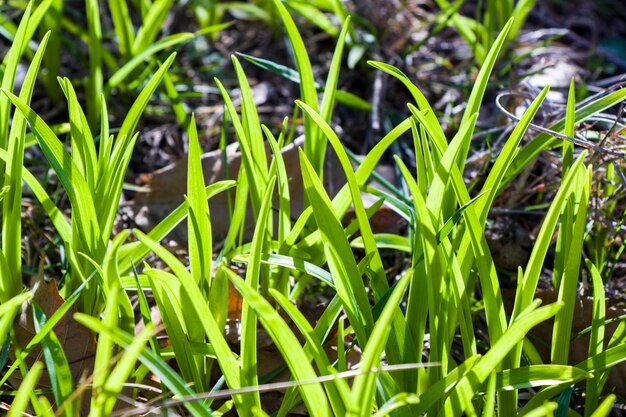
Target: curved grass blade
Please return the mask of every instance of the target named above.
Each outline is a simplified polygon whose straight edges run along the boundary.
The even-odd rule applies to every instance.
[[[268,333],[277,346],[290,369],[295,380],[307,381],[314,380],[317,376],[309,362],[305,353],[295,336],[281,317],[263,297],[243,280],[231,271],[227,270],[229,279],[254,311]],[[300,392],[309,412],[314,416],[330,416],[331,412],[325,392],[320,382],[300,386]]]
[[[20,385],[18,392],[11,405],[10,409],[7,414],[7,417],[22,417],[26,411],[28,403],[37,382],[38,381],[43,369],[43,362],[36,362],[32,367]]]
[[[344,308],[354,329],[360,344],[365,345],[373,325],[373,319],[369,302],[362,279],[340,222],[333,210],[329,199],[320,180],[303,152],[299,150],[302,173],[304,181],[305,190],[311,204],[315,218],[323,240],[328,243],[325,247],[326,258],[338,293],[344,304]]]
[[[296,63],[296,67],[300,76],[300,89],[302,100],[313,109],[318,110],[318,100],[312,68],[304,43],[298,31],[297,27],[286,8],[280,0],[273,0],[274,5],[278,11],[288,35],[294,55]],[[309,159],[314,167],[320,167],[322,147],[325,146],[325,141],[323,144],[319,143],[318,132],[309,116],[305,115],[304,123],[305,139],[304,148],[305,154]],[[316,174],[321,177],[322,171],[316,171]]]
[[[13,120],[9,134],[10,140],[8,144],[8,159],[6,163],[4,177],[4,190],[6,190],[6,196],[2,201],[2,250],[6,260],[9,275],[3,275],[0,294],[2,302],[20,293],[22,286],[21,241],[22,231],[21,227],[22,193],[22,186],[26,125],[26,121],[22,112],[16,111]],[[20,98],[26,103],[30,103],[39,70],[50,35],[49,31],[43,38],[37,51],[32,60],[20,91]],[[0,101],[0,109],[2,101],[7,101],[9,97],[3,97]],[[5,71],[9,69],[5,66]]]
[[[166,385],[173,394],[180,396],[192,396],[195,394],[180,377],[177,373],[170,368],[163,360],[148,349],[144,347],[138,355],[139,360]],[[95,332],[108,334],[116,343],[126,349],[130,347],[135,340],[135,336],[126,333],[116,328],[110,328],[106,326],[100,321],[90,316],[76,312],[74,319],[86,327]],[[213,415],[203,404],[192,401],[187,401],[184,405],[191,414],[198,417],[210,417]]]

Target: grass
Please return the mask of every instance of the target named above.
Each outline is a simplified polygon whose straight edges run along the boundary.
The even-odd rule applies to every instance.
[[[242,164],[233,179],[206,184],[196,117],[179,104],[171,105],[189,140],[185,201],[148,232],[127,229],[114,233],[122,190],[137,138],[139,121],[155,94],[179,100],[171,73],[178,57],[168,49],[224,28],[218,4],[195,7],[196,19],[205,26],[199,32],[171,34],[160,39],[160,28],[175,4],[160,1],[108,2],[112,27],[107,28],[98,2],[87,1],[83,40],[89,47],[89,75],[82,95],[76,82],[60,76],[56,81],[68,108],[67,141],[32,108],[33,91],[41,71],[59,68],[58,28],[42,18],[49,7],[62,14],[62,2],[27,3],[18,26],[3,21],[14,42],[4,60],[0,100],[0,157],[2,161],[2,250],[0,256],[0,343],[13,351],[1,383],[18,378],[19,386],[4,395],[11,400],[11,416],[28,411],[42,416],[110,415],[130,397],[132,410],[180,406],[191,416],[221,415],[229,409],[241,416],[264,415],[263,384],[270,380],[259,353],[261,328],[269,336],[290,377],[274,415],[285,416],[299,404],[315,416],[514,415],[563,415],[574,412],[568,400],[574,386],[585,393],[584,416],[608,415],[616,398],[604,390],[609,369],[626,360],[625,322],[609,337],[605,319],[603,276],[606,260],[617,255],[606,253],[607,236],[595,241],[588,232],[594,170],[589,154],[546,133],[533,136],[528,131],[550,88],[538,94],[506,137],[479,190],[470,190],[463,179],[479,115],[500,54],[522,27],[511,15],[524,19],[532,2],[489,2],[475,58],[481,65],[455,132],[445,129],[423,92],[398,67],[372,60],[370,66],[391,76],[408,90],[407,117],[381,137],[355,168],[332,122],[335,102],[358,104],[359,100],[338,89],[343,53],[351,32],[351,20],[338,2],[330,1],[230,5],[252,13],[280,16],[296,67],[244,55],[246,59],[298,82],[301,94],[294,111],[302,113],[304,146],[298,153],[298,169],[303,181],[303,213],[291,212],[290,174],[281,150],[291,138],[286,119],[278,135],[262,123],[245,68],[235,55],[232,63],[241,98],[239,108],[223,80],[215,79],[229,125],[241,149]],[[506,311],[501,279],[485,236],[488,215],[509,184],[531,165],[539,153],[560,148],[563,162],[560,182],[540,226],[528,263],[518,266],[513,311]],[[45,312],[22,286],[22,184],[26,185],[51,220],[68,262],[59,281],[61,301],[53,312]],[[310,58],[291,9],[338,37],[324,86],[316,82]],[[591,275],[594,307],[586,361],[571,363],[569,349],[582,269]],[[68,357],[72,348],[59,339],[69,318],[90,330],[95,344],[88,380],[74,380]],[[564,119],[549,128],[572,138],[579,123],[625,100],[626,90],[618,90],[578,107],[572,81]],[[411,137],[414,172],[398,155],[394,161],[406,190],[390,184],[377,191],[367,185],[382,157],[404,134]],[[36,146],[54,172],[69,204],[64,209],[38,182],[25,163],[28,146]],[[213,242],[213,225],[226,220],[213,216],[207,201],[228,190],[234,191],[228,235],[218,254]],[[295,305],[312,280],[318,280],[331,297],[324,311],[313,323]],[[383,204],[409,219],[407,235],[375,234],[370,219]],[[240,342],[234,347],[223,334],[233,296],[229,287],[241,295]],[[347,181],[333,197],[324,186],[324,165],[330,151],[334,153]],[[549,358],[541,358],[529,336],[537,324],[553,319]],[[553,246],[555,263],[549,272],[558,301],[545,305],[535,295]],[[187,259],[177,258],[161,242],[186,219]],[[382,250],[390,247],[404,250],[410,262],[397,277],[387,272]],[[108,110],[115,92],[138,92],[123,119],[112,119]],[[35,334],[25,346],[18,342],[16,317],[31,317]],[[34,52],[26,48],[38,26],[49,29]],[[18,95],[15,81],[19,61],[30,63]],[[102,48],[105,31],[115,33],[115,52]],[[474,27],[457,14],[447,16],[459,30]],[[371,193],[380,199],[370,208],[364,204],[361,193]],[[321,11],[344,16],[340,30]],[[161,323],[152,321],[148,295],[152,295]],[[250,241],[244,236],[250,210],[254,231]],[[358,364],[350,370],[347,357],[357,353]],[[342,219],[351,208],[355,221],[346,225]],[[531,389],[535,396],[525,401],[519,392]],[[245,264],[244,273],[235,272],[233,263]],[[617,191],[604,184],[607,196]],[[129,295],[138,294],[136,309]],[[487,336],[480,330],[482,316]]]

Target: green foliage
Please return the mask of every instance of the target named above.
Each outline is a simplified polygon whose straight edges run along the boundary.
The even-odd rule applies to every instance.
[[[495,415],[567,413],[571,385],[585,381],[585,416],[607,415],[616,397],[601,398],[609,370],[626,359],[626,321],[608,338],[602,274],[606,257],[599,248],[606,241],[586,238],[593,169],[585,151],[575,157],[574,146],[542,133],[523,145],[522,140],[550,88],[541,91],[505,139],[479,192],[471,191],[463,179],[476,123],[498,55],[518,32],[533,1],[487,2],[482,24],[457,14],[455,6],[439,0],[449,20],[473,45],[480,68],[456,133],[447,134],[425,96],[408,76],[390,64],[371,60],[370,65],[400,81],[415,101],[407,105],[410,116],[384,135],[354,169],[340,137],[330,125],[335,102],[359,102],[338,90],[339,74],[351,21],[339,1],[189,4],[204,27],[200,32],[158,36],[174,1],[108,2],[117,48],[114,59],[102,46],[104,20],[98,2],[86,1],[89,72],[84,105],[70,78],[57,79],[68,107],[68,143],[32,109],[31,100],[40,68],[58,69],[59,44],[55,34],[45,34],[34,54],[26,47],[49,9],[61,16],[62,2],[51,0],[27,5],[19,26],[3,22],[14,42],[4,61],[0,102],[0,157],[2,161],[2,249],[0,253],[0,344],[13,343],[14,355],[1,384],[19,369],[24,377],[15,394],[10,415],[19,415],[30,405],[39,415],[77,415],[81,406],[75,391],[83,389],[73,379],[58,329],[76,307],[72,318],[94,333],[97,341],[90,387],[90,414],[110,416],[128,382],[139,388],[149,374],[158,377],[165,405],[183,405],[192,416],[218,415],[231,406],[242,416],[264,415],[260,384],[266,379],[259,362],[259,329],[268,333],[292,378],[276,414],[283,417],[301,403],[315,416]],[[160,52],[223,28],[220,19],[225,10],[238,10],[264,18],[277,12],[293,51],[296,69],[250,56],[244,58],[300,83],[300,99],[294,103],[304,116],[304,149],[299,151],[299,172],[289,172],[281,150],[290,138],[286,119],[278,136],[261,123],[247,74],[236,56],[231,59],[241,96],[239,110],[222,82],[215,80],[243,159],[236,179],[207,184],[195,117],[178,104],[173,108],[189,139],[185,201],[147,233],[125,230],[113,233],[124,180],[136,140],[138,121],[163,80],[169,98],[180,99],[168,70],[174,66],[175,53],[156,66]],[[505,188],[540,152],[562,146],[563,177],[541,224],[528,264],[519,266],[512,313],[505,312],[501,279],[485,236],[488,215]],[[26,184],[49,217],[60,238],[68,263],[61,293],[64,300],[48,318],[37,304],[23,308],[32,295],[22,291],[22,183]],[[593,314],[587,360],[571,365],[569,354],[584,243],[593,255],[586,263],[593,285]],[[338,38],[324,87],[315,82],[309,56],[290,9]],[[412,135],[415,173],[397,156],[395,160],[408,194],[388,183],[386,191],[374,190],[367,183],[384,154],[405,133]],[[40,148],[68,200],[67,211],[62,211],[25,165],[24,152],[29,144]],[[576,124],[625,99],[622,89],[576,109],[572,82],[565,118],[550,127],[573,137]],[[229,232],[216,259],[212,228],[217,220],[206,201],[234,187]],[[295,305],[314,278],[332,298],[314,325]],[[384,203],[409,220],[409,235],[375,234],[370,219]],[[322,184],[327,145],[331,145],[347,182],[332,199]],[[550,318],[554,321],[549,363],[540,363],[528,336],[536,326]],[[535,294],[556,233],[555,258],[551,274],[558,301],[544,306]],[[141,90],[116,131],[108,110],[113,90],[128,91]],[[181,260],[159,243],[186,218],[188,263]],[[241,295],[239,346],[233,346],[223,333],[234,291]],[[381,251],[384,247],[404,251],[411,261],[399,277],[387,275]],[[23,346],[17,345],[15,316],[31,310],[36,334]],[[292,220],[290,180],[293,175],[303,176],[303,211]],[[49,399],[35,391],[44,366],[38,361],[28,369],[29,355],[40,347],[51,387]],[[14,90],[17,63],[26,56],[31,63],[18,96]],[[143,330],[135,335],[136,314],[128,292],[137,290]],[[152,292],[163,328],[155,329],[145,292]],[[255,228],[250,242],[243,241],[249,203]],[[151,252],[167,266],[166,270],[147,264],[134,269]],[[537,393],[526,403],[519,402],[518,392],[532,387]],[[330,10],[342,19],[341,31],[321,12]],[[347,369],[349,351],[359,352],[357,369]],[[476,315],[484,316],[488,338],[475,328]],[[227,388],[225,406],[213,403],[221,387]],[[363,192],[380,198],[371,208],[364,205]],[[155,332],[163,330],[170,345],[160,346]],[[356,220],[345,226],[345,214],[352,206]],[[232,263],[245,263],[243,278],[232,269]],[[134,26],[131,14],[136,12],[139,26]],[[334,342],[336,358],[327,353]]]

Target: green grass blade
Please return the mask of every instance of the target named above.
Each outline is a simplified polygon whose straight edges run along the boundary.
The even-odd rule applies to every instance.
[[[150,98],[159,84],[164,74],[169,68],[173,62],[176,56],[176,53],[172,53],[164,63],[159,68],[154,74],[137,98],[130,109],[121,126],[117,136],[118,138],[127,137],[132,137],[139,118],[146,106]]]
[[[137,33],[132,46],[132,54],[135,55],[140,51],[148,47],[153,44],[158,34],[161,29],[166,18],[169,13],[171,8],[174,3],[174,0],[155,0],[144,17],[142,24]]]
[[[505,184],[509,182],[521,172],[542,150],[550,148],[556,140],[554,137],[546,133],[541,133],[522,148],[522,149],[516,156],[511,167],[502,183]],[[576,110],[574,118],[576,123],[580,123],[600,112],[625,100],[626,100],[626,88],[611,92],[611,93]],[[564,131],[565,125],[565,118],[549,127],[550,130],[560,132]]]
[[[38,179],[33,176],[29,171],[24,168],[22,172],[22,176],[23,180],[40,203],[51,220],[55,228],[64,242],[68,242],[71,238],[71,228],[67,220],[62,212],[58,208],[41,185]],[[0,158],[6,161],[8,158],[7,152],[0,149]]]
[[[120,0],[108,0],[108,4],[119,46],[119,52],[122,58],[129,58],[132,53],[135,36],[132,22],[126,1]]]
[[[314,381],[317,376],[309,362],[306,354],[293,333],[281,317],[263,297],[243,280],[231,271],[227,270],[229,278],[233,284],[253,310],[276,345],[292,373],[294,379],[301,381]],[[314,416],[331,416],[331,411],[321,383],[317,382],[300,385],[300,392],[309,412]]]
[[[89,187],[91,195],[94,195],[96,189],[97,157],[93,136],[89,127],[89,123],[85,115],[79,102],[73,87],[69,79],[65,78],[59,80],[59,81],[68,103],[68,111],[70,118],[70,126],[72,158],[76,166],[80,169],[80,173],[85,179]]]
[[[246,285],[256,290],[260,286],[265,293],[268,287],[267,281],[269,271],[267,267],[263,268],[260,259],[262,251],[271,235],[267,228],[272,209],[271,205],[275,181],[272,177],[265,187],[263,200],[259,213],[250,250],[250,258],[245,279]],[[244,296],[241,314],[241,361],[242,365],[241,384],[245,386],[258,386],[257,357],[257,322],[256,311]],[[256,406],[261,407],[259,392],[249,395]]]
[[[282,294],[274,289],[270,289],[270,293],[280,306],[295,324],[306,341],[304,350],[308,357],[313,358],[321,375],[327,375],[334,370],[318,336],[316,331],[312,327],[302,313]],[[350,389],[346,381],[342,379],[335,379],[333,383],[325,384],[326,391],[331,406],[335,415],[345,415],[346,410],[343,402],[342,395],[348,398]]]
[[[520,299],[516,299],[512,318],[512,322],[518,317],[522,310],[528,306],[534,296],[540,273],[543,266],[545,257],[560,213],[567,197],[571,192],[583,163],[585,153],[583,152],[575,162],[563,182],[549,209],[532,251],[522,282],[517,284],[522,286]]]
[[[340,69],[345,41],[350,25],[350,18],[348,17],[344,23],[336,45],[326,82],[320,110],[320,115],[325,122],[329,124],[331,121]],[[317,138],[320,154],[320,158],[318,162],[323,165],[316,167],[317,172],[322,172],[326,148],[326,139],[323,133],[319,131],[319,137]]]
[[[29,41],[26,37],[26,32],[31,14],[33,3],[29,2],[26,7],[15,36],[11,47],[3,59],[3,67],[2,80],[0,87],[4,90],[13,92],[17,67],[25,45]],[[9,97],[2,95],[0,98],[0,149],[7,149],[10,112],[10,102]],[[4,170],[3,166],[0,171]]]
[[[64,405],[63,416],[73,417],[75,410],[75,406],[71,400],[70,397],[74,389],[73,379],[63,347],[53,331],[49,331],[43,338],[41,344],[47,371],[49,375],[53,394],[56,402],[59,406]],[[33,314],[35,331],[38,332],[45,326],[46,318],[42,310],[37,306],[33,304]]]
[[[364,372],[356,376],[353,383],[352,394],[355,402],[360,402],[360,415],[365,416],[370,415],[375,396],[375,385],[377,377],[375,373],[368,372],[380,364],[380,357],[384,349],[390,334],[389,329],[396,314],[398,314],[396,310],[412,278],[412,270],[410,270],[398,283],[376,323],[366,346],[363,351],[363,357],[359,369]]]
[[[607,396],[591,415],[591,417],[604,417],[609,416],[613,409],[613,405],[616,400],[616,394],[612,394]]]
[[[31,369],[20,385],[18,392],[11,405],[10,409],[7,414],[7,417],[22,417],[26,411],[30,397],[41,374],[44,366],[42,362],[36,362]]]
[[[215,350],[218,362],[230,389],[240,389],[240,367],[215,320],[211,313],[203,295],[184,266],[177,258],[140,231],[134,230],[135,236],[163,260],[169,266],[180,281],[184,296],[183,313],[186,319],[187,326],[192,326],[203,331]],[[240,395],[234,395],[233,399],[240,413],[245,413],[254,405]],[[198,331],[188,327],[189,334],[195,339],[194,333]]]
[[[101,19],[99,9],[99,2],[96,0],[88,0],[86,3],[86,10],[89,40],[89,78],[87,84],[87,95],[93,99],[87,101],[87,119],[91,127],[95,128],[98,123],[98,119],[100,116],[100,102],[97,98],[102,93],[104,80],[102,65],[102,38]]]
[[[114,73],[109,79],[106,86],[106,95],[108,96],[111,91],[117,87],[123,85],[123,83],[140,65],[144,63],[160,51],[167,49],[179,44],[185,43],[193,39],[196,35],[192,33],[181,33],[169,36],[150,46],[134,56]]]
[[[446,415],[460,415],[466,408],[471,406],[471,401],[478,391],[480,386],[486,379],[490,373],[494,371],[508,353],[520,342],[521,342],[530,329],[539,323],[555,315],[562,306],[562,304],[556,303],[547,306],[535,309],[531,306],[524,312],[523,316],[512,324],[498,341],[459,382],[450,396],[446,401],[442,412]]]
[[[84,247],[91,251],[100,251],[104,245],[97,221],[97,216],[93,200],[87,182],[80,174],[81,170],[75,164],[61,142],[46,123],[25,103],[21,99],[6,91],[2,90],[26,118],[37,139],[38,143],[67,193],[70,201],[75,212],[73,216],[79,234],[78,238]]]
[[[300,89],[302,101],[312,108],[318,111],[318,100],[312,68],[304,43],[299,33],[296,25],[286,8],[280,0],[273,0],[274,5],[278,11],[288,35],[289,40],[291,44],[296,63],[296,67],[300,76]],[[306,155],[316,169],[322,166],[322,153],[325,149],[326,143],[319,143],[318,132],[309,116],[305,116],[304,122],[305,138],[304,150]],[[316,170],[316,174],[321,177],[323,172]]]
[[[180,294],[180,285],[174,276],[166,272],[158,270],[147,270],[146,274],[149,280],[161,317],[164,326],[173,350],[176,362],[180,370],[181,376],[188,382],[200,387],[204,386],[199,370],[192,353],[190,340],[184,325],[183,312],[177,294]]]
[[[259,260],[270,265],[279,266],[293,270],[300,271],[310,275],[324,282],[334,288],[334,285],[332,277],[326,270],[304,260],[295,257],[276,254],[261,254]],[[232,259],[238,262],[249,262],[250,257],[242,256],[238,256]]]
[[[432,140],[438,144],[438,148],[442,148],[445,149],[447,142],[442,128],[432,108],[425,97],[421,92],[418,87],[413,84],[408,77],[408,76],[398,69],[388,64],[375,61],[368,61],[368,64],[398,79],[410,92],[417,106],[423,113],[426,120],[426,124],[432,129]]]
[[[125,348],[124,352],[113,370],[112,370],[103,386],[103,391],[106,395],[103,411],[103,415],[111,415],[126,381],[134,370],[137,359],[141,353],[154,330],[152,325],[147,325],[134,339],[132,343]]]
[[[606,312],[604,285],[602,278],[599,271],[592,262],[586,259],[586,264],[592,278],[593,298],[593,311],[591,331],[588,352],[588,356],[591,357],[601,353],[604,347],[605,325],[605,310]],[[585,390],[586,394],[585,403],[585,417],[589,416],[598,406],[599,399],[599,395],[602,389],[602,377],[594,374],[594,378],[587,380]]]
[[[170,368],[162,359],[147,348],[143,348],[138,356],[139,360],[155,374],[168,388],[174,395],[183,396],[192,396],[195,394],[180,377],[177,373]],[[108,334],[118,344],[124,349],[128,349],[132,344],[135,339],[134,335],[128,334],[116,328],[107,327],[100,321],[90,316],[80,313],[76,313],[74,317],[76,321],[95,332]],[[191,414],[198,417],[209,417],[213,415],[203,404],[192,401],[187,401],[184,405]]]
[[[289,178],[279,144],[267,127],[263,124],[262,128],[268,141],[272,150],[273,158],[276,165],[276,176],[278,183],[278,197],[279,201],[278,224],[278,242],[282,245],[286,240],[291,230],[291,212],[289,184]]]
[[[463,118],[461,123],[479,112],[480,108],[488,82],[497,58],[506,41],[509,32],[514,20],[512,17],[501,31],[499,35],[494,42],[486,56],[475,82],[464,112]]]
[[[10,140],[8,146],[8,152],[9,158],[6,162],[4,181],[6,196],[2,202],[2,250],[6,258],[9,275],[3,276],[2,281],[1,300],[5,301],[9,298],[20,293],[22,285],[21,244],[21,230],[22,184],[25,142],[26,122],[21,112],[16,111],[9,134]],[[35,83],[50,34],[46,33],[30,65],[20,92],[20,98],[30,104]]]
[[[263,139],[263,135],[260,124],[258,115],[251,90],[246,76],[241,65],[234,54],[232,60],[234,66],[241,92],[241,114],[245,137],[249,142],[248,146],[251,152],[250,157],[256,164],[257,169],[256,174],[258,176],[255,181],[263,181],[264,184],[267,180],[267,159]]]
[[[21,351],[18,357],[14,361],[10,368],[5,372],[0,381],[0,385],[4,384],[21,363],[25,360],[31,350],[40,343],[43,339],[60,321],[67,313],[72,306],[77,300],[92,278],[90,276],[86,281],[81,284],[64,302],[45,323],[42,327]]]
[[[562,383],[568,383],[572,384],[587,378],[591,378],[592,374],[577,367],[561,365],[534,365],[530,366],[512,369],[508,369],[498,373],[497,378],[497,388],[506,390],[517,389],[522,389],[541,386],[550,386]]]
[[[192,115],[188,132],[189,140],[187,196],[189,210],[188,219],[188,240],[190,271],[195,282],[201,287],[208,291],[211,275],[212,242],[211,219],[207,203],[207,198],[201,160],[201,150],[194,116]]]
[[[581,169],[574,187],[574,193],[569,199],[567,205],[573,209],[566,209],[560,220],[561,229],[567,228],[567,232],[570,237],[567,247],[563,248],[565,252],[562,256],[566,257],[563,273],[559,287],[558,300],[564,303],[564,307],[556,315],[553,329],[551,358],[553,364],[567,364],[569,353],[569,343],[571,339],[571,330],[577,304],[577,293],[580,271],[580,264],[583,251],[583,246],[587,223],[587,212],[592,182],[590,167],[586,172]],[[572,217],[564,219],[569,213]]]
[[[260,162],[254,158],[255,152],[253,148],[252,141],[247,137],[245,129],[235,110],[233,103],[226,90],[218,79],[214,79],[221,93],[236,134],[238,142],[241,148],[242,158],[242,167],[245,171],[247,177],[249,189],[252,208],[254,215],[258,215],[261,203],[261,192],[259,187],[249,185],[256,184],[257,179],[263,179],[264,183],[267,172],[265,166],[261,166]]]
[[[360,344],[365,345],[373,324],[373,318],[363,282],[341,224],[333,210],[329,199],[320,180],[315,173],[314,169],[304,154],[300,149],[300,160],[305,190],[311,204],[316,221],[321,233],[323,241],[328,242],[325,249],[330,270],[338,293],[344,303],[344,308],[354,329]]]
[[[184,220],[188,213],[188,203],[186,200],[174,210],[164,219],[155,226],[147,235],[151,240],[160,241],[164,238],[179,224]],[[120,251],[120,272],[123,276],[131,270],[132,266],[131,260],[137,263],[141,261],[150,251],[148,247],[138,242],[133,242],[122,247]],[[206,191],[207,199],[209,199],[217,194],[235,186],[237,182],[230,180],[225,180],[210,185],[206,187]]]

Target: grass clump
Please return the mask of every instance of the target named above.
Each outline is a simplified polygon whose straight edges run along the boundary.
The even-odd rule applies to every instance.
[[[1,383],[22,374],[11,396],[11,416],[28,410],[38,415],[110,415],[115,412],[140,413],[180,406],[188,415],[266,415],[265,384],[283,370],[289,378],[277,386],[285,391],[271,407],[275,415],[286,416],[300,404],[312,415],[363,416],[568,414],[573,387],[584,392],[584,415],[607,415],[617,397],[604,394],[609,370],[626,359],[624,321],[610,334],[607,324],[602,275],[609,255],[599,249],[606,237],[597,241],[587,233],[594,167],[587,151],[578,152],[570,141],[579,123],[626,99],[623,88],[576,107],[573,81],[564,118],[550,127],[558,136],[546,132],[524,140],[550,89],[546,87],[535,96],[507,136],[480,186],[470,190],[464,178],[479,116],[499,54],[522,26],[509,16],[524,17],[530,1],[500,10],[488,1],[482,48],[475,55],[480,67],[454,133],[443,127],[425,94],[396,66],[373,60],[368,65],[400,82],[409,92],[408,115],[381,137],[355,168],[332,122],[335,101],[357,102],[338,88],[343,51],[351,33],[349,16],[343,19],[323,89],[318,83],[300,32],[283,1],[274,0],[269,6],[241,5],[242,10],[277,14],[284,25],[296,68],[248,56],[251,61],[299,81],[300,95],[293,114],[302,113],[303,148],[298,151],[297,172],[289,171],[281,150],[292,138],[287,119],[277,133],[262,123],[248,77],[237,57],[231,58],[240,95],[239,109],[222,79],[214,80],[224,105],[225,131],[233,131],[243,160],[233,179],[207,184],[196,118],[177,102],[172,106],[189,139],[185,201],[148,232],[126,229],[113,233],[124,183],[138,135],[137,126],[151,98],[160,92],[171,99],[179,98],[169,71],[177,66],[175,52],[159,61],[158,52],[222,28],[219,9],[198,5],[196,18],[206,26],[200,32],[159,37],[159,30],[174,2],[135,2],[142,22],[135,31],[126,2],[108,1],[119,62],[102,49],[102,11],[97,2],[86,2],[89,69],[83,105],[71,79],[57,78],[68,108],[67,142],[32,107],[33,90],[43,64],[54,67],[46,48],[59,48],[48,31],[35,51],[18,96],[15,88],[16,67],[48,8],[61,12],[61,2],[28,3],[4,62],[0,106],[0,157],[3,163],[0,311],[0,342],[12,355]],[[539,228],[528,262],[518,267],[511,309],[505,306],[506,295],[486,237],[488,215],[509,184],[528,168],[542,151],[562,151],[561,179]],[[63,277],[54,277],[60,288],[54,309],[45,312],[35,291],[26,292],[22,283],[22,184],[26,185],[44,209],[59,236],[66,260]],[[577,296],[586,244],[593,255],[584,263],[593,284],[593,309],[585,360],[571,360],[572,323],[577,319]],[[394,160],[404,188],[387,183],[379,190],[368,185],[386,151],[395,148],[403,135],[410,138],[413,170],[397,155]],[[26,167],[24,155],[29,146],[37,146],[69,200],[64,210]],[[82,362],[89,374],[87,380],[78,380],[72,365],[73,349],[59,337],[71,324],[80,325],[93,358]],[[297,306],[298,298],[315,279],[330,297],[323,312],[311,320]],[[371,219],[383,204],[408,221],[408,234],[375,233]],[[112,121],[107,109],[115,89],[139,92],[124,118]],[[162,243],[169,233],[186,218],[186,258],[180,259]],[[334,196],[324,186],[325,162],[334,155],[346,181]],[[407,251],[408,265],[397,276],[387,273],[382,248]],[[341,15],[346,11],[330,1],[312,5],[284,2],[310,20],[326,9]],[[215,217],[206,202],[227,189],[234,193],[227,219]],[[302,176],[303,212],[292,212],[292,175]],[[537,296],[538,285],[547,272],[557,301],[545,304]],[[272,341],[276,365],[268,372],[261,355],[264,333]],[[30,317],[34,329],[29,341],[20,344],[16,318]],[[548,347],[533,344],[532,331],[551,319]],[[229,221],[228,233],[218,253],[212,234],[215,223]],[[223,332],[231,313],[237,313],[240,336],[235,344]],[[370,208],[363,203],[363,193],[379,199]],[[229,307],[237,293],[241,298],[241,308]],[[343,223],[348,209],[354,211],[354,222]],[[244,232],[251,220],[254,230],[250,240]],[[532,388],[532,399],[520,394]],[[233,265],[246,265],[238,274]]]

